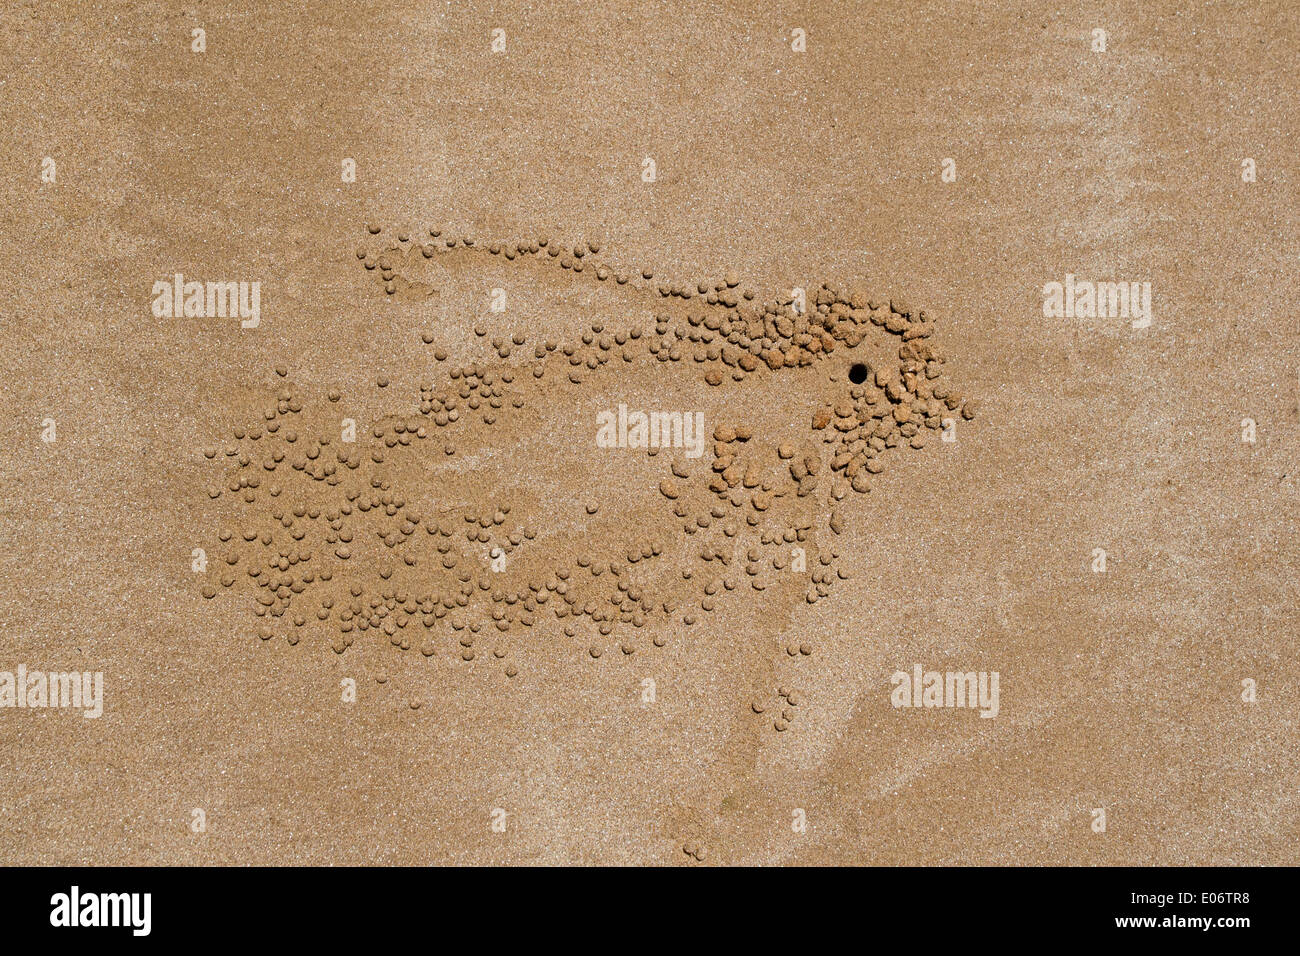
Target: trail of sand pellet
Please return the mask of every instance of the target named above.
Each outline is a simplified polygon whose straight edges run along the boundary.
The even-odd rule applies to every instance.
[[[646,313],[649,321],[593,322],[570,341],[534,341],[523,327],[491,336],[492,360],[456,360],[435,320],[412,332],[429,351],[429,373],[416,394],[396,394],[382,369],[373,382],[389,413],[358,421],[339,389],[307,396],[281,364],[227,435],[201,451],[214,470],[208,495],[215,535],[202,595],[248,604],[260,638],[345,654],[359,644],[489,666],[508,679],[518,675],[521,642],[598,661],[654,652],[709,614],[724,614],[733,601],[756,600],[783,616],[797,603],[830,599],[846,576],[835,541],[869,496],[873,479],[903,447],[917,452],[975,407],[945,383],[933,317],[904,301],[820,284],[761,305],[737,275],[682,284],[612,262],[597,241],[564,247],[544,236],[504,242],[443,235],[435,226],[418,242],[402,231],[391,241],[373,224],[356,252],[360,273],[388,297],[433,304],[466,276],[503,270],[555,291],[585,283],[620,304],[614,314]],[[750,703],[751,712],[778,733],[794,724],[802,694],[779,685]],[[753,420],[753,389],[787,393],[778,422]],[[811,638],[783,648],[795,660],[815,653]],[[649,397],[632,383],[638,379],[654,384]]]

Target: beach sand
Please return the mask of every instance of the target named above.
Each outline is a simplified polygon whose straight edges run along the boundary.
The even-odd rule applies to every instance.
[[[1295,864],[1300,780],[1296,636],[1300,344],[1290,286],[1296,253],[1299,10],[1280,3],[1190,9],[1177,4],[741,4],[621,3],[597,5],[254,6],[242,12],[170,4],[14,5],[0,16],[6,377],[0,474],[0,862],[7,864]],[[102,673],[102,712],[4,705],[4,672]],[[1048,285],[1151,283],[1148,315],[1047,314]],[[996,716],[989,706],[896,706],[916,671],[997,676]],[[194,283],[258,283],[256,317],[163,308],[176,275]],[[682,440],[627,448],[628,414],[677,413]]]

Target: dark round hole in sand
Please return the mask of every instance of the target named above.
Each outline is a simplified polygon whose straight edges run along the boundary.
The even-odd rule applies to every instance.
[[[850,381],[854,384],[861,384],[865,382],[867,378],[868,372],[867,366],[862,363],[855,363],[850,367],[848,375]]]

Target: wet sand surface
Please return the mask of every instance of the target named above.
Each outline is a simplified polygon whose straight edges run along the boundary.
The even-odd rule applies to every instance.
[[[1299,12],[1286,5],[1073,4],[1050,14],[1028,4],[616,4],[601,8],[262,6],[240,13],[149,3],[70,11],[20,3],[1,15],[5,270],[0,671],[102,672],[104,713],[0,706],[0,863],[1294,864],[1297,822],[1297,440],[1300,436],[1300,344],[1290,285],[1296,253]],[[1044,314],[1045,285],[1077,280],[1151,283],[1151,319]],[[211,314],[160,316],[155,282],[259,282],[259,323]],[[896,679],[921,671],[998,675],[997,708],[899,706]],[[604,447],[597,416],[621,407],[704,423],[672,448]]]

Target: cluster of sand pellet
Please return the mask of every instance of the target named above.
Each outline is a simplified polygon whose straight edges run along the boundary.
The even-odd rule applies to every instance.
[[[301,394],[279,365],[264,405],[203,454],[222,469],[209,497],[222,500],[217,554],[202,590],[208,599],[224,592],[250,601],[263,641],[322,644],[343,655],[358,639],[389,642],[394,652],[494,663],[507,678],[518,674],[517,643],[532,631],[595,660],[664,646],[679,623],[688,627],[748,593],[774,591],[789,601],[821,601],[847,576],[830,541],[844,529],[840,502],[849,492],[868,493],[891,448],[924,448],[926,432],[941,428],[945,410],[971,417],[974,408],[942,382],[943,356],[928,342],[935,320],[906,303],[821,286],[810,292],[806,314],[789,295],[765,305],[735,275],[687,284],[657,279],[649,267],[621,268],[605,261],[598,241],[563,246],[544,236],[505,243],[430,230],[422,243],[401,232],[393,243],[372,224],[365,231],[381,245],[355,251],[389,296],[431,294],[420,274],[420,263],[441,260],[457,270],[503,261],[554,269],[572,282],[607,282],[658,302],[652,324],[613,329],[595,321],[569,341],[533,340],[522,330],[490,337],[495,359],[457,362],[430,328],[416,333],[433,360],[418,392],[375,421],[356,423],[355,442],[339,440],[339,389],[317,399]],[[713,391],[730,382],[829,362],[841,351],[833,381],[852,363],[838,401],[814,409],[798,443],[756,435],[740,408],[711,427],[708,454],[696,460],[651,447],[639,453],[663,456],[662,477],[643,492],[663,517],[640,528],[608,523],[598,535],[557,546],[537,544],[538,528],[563,524],[562,516],[527,512],[539,504],[484,485],[467,501],[438,496],[464,455],[511,443],[519,414],[562,404],[564,393],[594,379],[638,371],[655,377],[679,366]],[[773,700],[754,700],[749,708],[780,732],[792,725],[801,693],[782,686]],[[853,364],[852,351],[871,332],[899,340],[896,361]],[[574,506],[587,519],[601,518],[600,502],[590,495]],[[813,654],[813,642],[804,638],[784,648],[796,660]],[[390,380],[382,370],[375,377],[376,396],[387,396]]]

